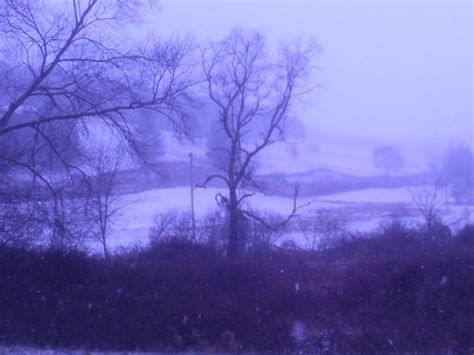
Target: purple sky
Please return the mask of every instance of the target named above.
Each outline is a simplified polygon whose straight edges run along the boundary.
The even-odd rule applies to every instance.
[[[358,1],[297,1],[243,0],[237,1],[213,0],[163,0],[160,13],[149,17],[151,25],[161,33],[191,33],[201,39],[216,39],[222,37],[234,26],[260,30],[275,40],[289,40],[302,36],[314,37],[324,49],[317,62],[321,69],[315,73],[315,80],[324,85],[308,98],[309,105],[298,113],[311,134],[365,137],[390,142],[438,141],[445,142],[456,140],[472,142],[474,136],[473,97],[473,6],[471,1],[440,0]]]

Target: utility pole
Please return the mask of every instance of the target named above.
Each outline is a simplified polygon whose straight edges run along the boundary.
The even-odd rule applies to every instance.
[[[190,162],[190,182],[191,202],[191,208],[192,228],[192,234],[193,240],[196,240],[196,226],[195,222],[194,201],[194,188],[193,167],[193,154],[189,152]]]

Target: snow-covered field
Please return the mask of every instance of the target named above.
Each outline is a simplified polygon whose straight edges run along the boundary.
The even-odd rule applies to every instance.
[[[373,231],[382,223],[394,218],[399,218],[409,223],[420,223],[421,215],[412,203],[412,199],[408,188],[399,188],[389,189],[375,188],[315,197],[307,197],[298,199],[298,205],[310,204],[304,208],[298,211],[299,216],[307,221],[320,218],[322,212],[329,213],[333,218],[340,219],[348,230],[354,232],[366,232]],[[112,248],[137,246],[146,244],[148,240],[148,233],[153,224],[155,215],[172,210],[190,212],[190,187],[178,187],[144,191],[139,193],[124,195],[123,200],[124,205],[116,219],[109,240]],[[252,209],[276,213],[284,216],[291,212],[294,201],[290,198],[275,196],[267,196],[257,193],[249,199],[249,204]],[[196,217],[198,220],[217,208],[215,197],[219,192],[225,194],[224,190],[213,188],[202,189],[198,188],[194,192]],[[474,216],[467,207],[448,203],[440,212],[445,222],[453,228],[457,228],[469,220],[474,221]],[[301,237],[296,232],[283,238],[285,240],[292,239],[297,242]]]
[[[314,169],[326,169],[329,176],[325,179],[332,181],[332,173],[342,173],[351,176],[374,176],[381,173],[372,164],[372,151],[378,142],[328,138],[324,140],[301,139],[291,145],[279,143],[272,145],[261,154],[258,163],[258,174],[280,173],[285,174],[310,172]],[[420,223],[421,215],[414,205],[408,187],[398,188],[373,188],[318,196],[299,198],[298,205],[310,204],[297,212],[306,222],[320,218],[322,212],[342,221],[346,229],[353,232],[367,232],[378,228],[380,224],[394,218],[399,218],[408,223]],[[146,245],[150,228],[156,215],[172,210],[190,212],[190,188],[184,187],[163,188],[144,191],[123,196],[124,207],[117,216],[108,242],[112,248]],[[180,141],[170,132],[164,132],[162,136],[165,153],[158,159],[167,162],[188,162],[190,152],[194,154],[195,161],[205,166],[210,164],[206,152],[205,140],[201,139],[194,142]],[[248,200],[251,208],[256,210],[276,213],[284,216],[291,212],[293,204],[292,198],[276,196],[267,196],[257,193]],[[420,173],[426,169],[428,146],[409,146],[400,147],[405,161],[405,167],[394,174]],[[215,194],[226,192],[217,188],[195,189],[195,210],[198,221],[208,213],[217,209]],[[452,227],[457,228],[471,218],[470,210],[463,206],[458,206],[450,202],[442,209],[443,221]],[[291,233],[286,238],[300,240],[297,232]],[[303,177],[311,181],[315,179],[315,175],[309,174]],[[403,153],[410,150],[410,154]],[[288,175],[289,182],[292,177]]]
[[[128,194],[123,197],[124,206],[117,217],[111,235],[110,240],[112,247],[125,246],[142,245],[148,241],[148,232],[153,223],[155,215],[173,210],[191,212],[190,195],[190,187],[178,187],[176,188],[158,189],[150,190],[134,194]],[[257,193],[251,199],[251,208],[263,211],[269,211],[283,215],[290,213],[292,209],[293,203],[292,199],[275,196],[265,196],[261,193]],[[225,194],[225,191],[217,188],[210,188],[204,189],[198,188],[194,190],[195,209],[195,213],[198,220],[217,208],[215,197],[218,193]],[[298,204],[305,204],[314,201],[310,198],[298,199]],[[308,208],[301,211],[305,215],[311,212]]]

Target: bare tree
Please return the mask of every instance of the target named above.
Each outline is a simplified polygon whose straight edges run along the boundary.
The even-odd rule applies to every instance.
[[[182,212],[175,210],[169,210],[169,211],[155,215],[154,219],[154,223],[149,232],[149,239],[152,246],[157,245],[163,242],[169,242],[174,240],[191,241],[195,242],[196,240],[195,236],[193,235],[191,217],[190,213],[186,212]]]
[[[84,202],[81,195],[77,190],[76,182],[69,178],[59,182],[54,185],[54,191],[53,200],[49,201],[45,198],[46,206],[49,206],[48,210],[50,237],[51,246],[62,253],[73,248],[77,249],[83,247],[87,235],[89,231],[89,226],[84,207]]]
[[[451,190],[451,194],[457,203],[463,203],[467,205],[474,203],[474,155],[471,148],[465,144],[451,145],[446,151],[442,163],[442,172]]]
[[[431,234],[437,222],[440,222],[440,212],[445,202],[445,193],[446,185],[441,178],[433,178],[417,186],[410,188],[410,193],[413,203],[423,217],[427,231]]]
[[[2,95],[3,103],[0,118],[0,134],[4,135],[24,128],[35,129],[49,122],[57,121],[99,118],[126,136],[128,126],[125,119],[130,111],[142,109],[163,113],[172,111],[178,113],[179,97],[186,96],[188,81],[182,77],[189,68],[181,69],[188,43],[172,42],[157,44],[150,47],[130,48],[116,27],[119,10],[113,1],[75,0],[68,4],[52,4],[48,1],[5,0],[0,7],[1,15],[0,30],[5,41],[2,47],[4,68],[2,75],[4,82]]]
[[[255,159],[267,146],[284,139],[285,124],[293,101],[308,91],[303,86],[304,80],[309,77],[312,59],[315,53],[315,46],[304,46],[300,44],[293,47],[281,47],[277,54],[272,52],[262,35],[256,32],[245,32],[239,29],[234,29],[229,36],[220,42],[211,43],[203,52],[202,60],[205,82],[209,98],[215,105],[218,111],[220,130],[225,133],[222,146],[214,148],[225,155],[226,164],[221,173],[211,175],[205,180],[204,185],[215,179],[223,180],[228,190],[228,196],[218,195],[219,203],[225,206],[229,215],[229,240],[227,253],[230,258],[239,258],[244,252],[246,242],[240,230],[240,222],[246,217],[257,219],[264,223],[262,219],[241,207],[243,202],[254,194],[243,191],[244,188],[260,188],[254,181]],[[298,208],[296,201],[299,188],[295,188],[295,199],[293,209],[289,218],[295,214]]]
[[[61,187],[54,183],[58,177],[50,172],[52,166],[64,168],[62,174],[76,173],[84,175],[80,150],[70,148],[87,138],[93,124],[109,128],[132,149],[138,151],[130,123],[137,112],[152,112],[156,118],[166,117],[177,127],[184,128],[184,105],[190,97],[189,90],[191,84],[187,54],[192,45],[190,40],[150,41],[143,43],[132,42],[123,29],[130,23],[138,19],[138,9],[144,5],[142,1],[100,0],[74,0],[61,2],[44,0],[5,0],[0,3],[0,129],[0,165],[9,167],[1,172],[1,192],[10,192],[12,176],[29,176],[32,182],[30,186],[48,191],[54,207],[54,219],[61,230]],[[45,164],[45,159],[53,164]]]
[[[40,242],[42,244],[49,242],[50,247],[62,253],[73,248],[78,248],[83,247],[89,226],[85,214],[83,197],[84,192],[81,186],[81,177],[76,175],[62,175],[52,174],[43,178],[48,187],[44,188],[41,184],[33,185],[32,192],[27,202],[28,204],[36,206],[36,210],[26,218],[33,219],[41,229]]]
[[[87,183],[87,189],[86,212],[90,220],[92,227],[91,233],[93,238],[99,242],[102,247],[105,259],[109,258],[108,237],[115,218],[120,210],[125,206],[125,202],[123,198],[117,190],[118,184],[118,174],[121,167],[120,164],[121,155],[119,149],[113,150],[103,146],[98,149],[90,153],[88,166],[90,170],[90,176],[86,179]]]
[[[400,151],[397,147],[390,145],[383,145],[385,146],[380,146],[374,149],[372,156],[374,166],[379,169],[383,169],[385,173],[385,177],[389,177],[391,172],[394,170],[403,168],[404,162]]]
[[[147,45],[133,44],[118,26],[131,19],[122,14],[130,14],[135,2],[84,0],[64,2],[17,0],[5,0],[0,5],[0,31],[2,38],[0,49],[0,74],[2,81],[0,96],[0,141],[9,141],[21,135],[29,146],[20,162],[33,166],[32,149],[40,143],[46,146],[67,167],[72,167],[49,133],[52,125],[67,121],[76,129],[87,130],[89,121],[98,121],[114,130],[134,147],[129,122],[132,114],[141,110],[152,111],[158,116],[165,116],[180,126],[183,112],[182,107],[189,94],[189,66],[185,65],[185,56],[190,46],[190,41],[151,42]],[[2,151],[9,158],[13,158]]]
[[[345,211],[332,209],[319,209],[315,211],[315,217],[311,219],[298,218],[298,229],[301,233],[304,240],[305,248],[311,250],[323,250],[328,248],[343,237],[347,233],[348,219]]]

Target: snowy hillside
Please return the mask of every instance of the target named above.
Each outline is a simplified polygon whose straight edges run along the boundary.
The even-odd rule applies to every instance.
[[[276,173],[285,174],[302,173],[314,170],[329,170],[349,175],[360,176],[369,176],[378,175],[383,172],[373,166],[372,152],[381,142],[365,140],[322,137],[291,139],[285,143],[276,143],[266,148],[258,157],[258,173],[262,175]],[[205,163],[207,159],[206,155],[207,151],[205,138],[197,140],[192,143],[185,140],[179,140],[170,132],[163,132],[164,155],[159,159],[165,161],[188,161],[188,153],[193,153],[197,160]],[[404,175],[418,173],[426,169],[430,148],[423,144],[413,145],[400,146],[401,153],[404,160],[404,167],[392,173],[396,175]]]

